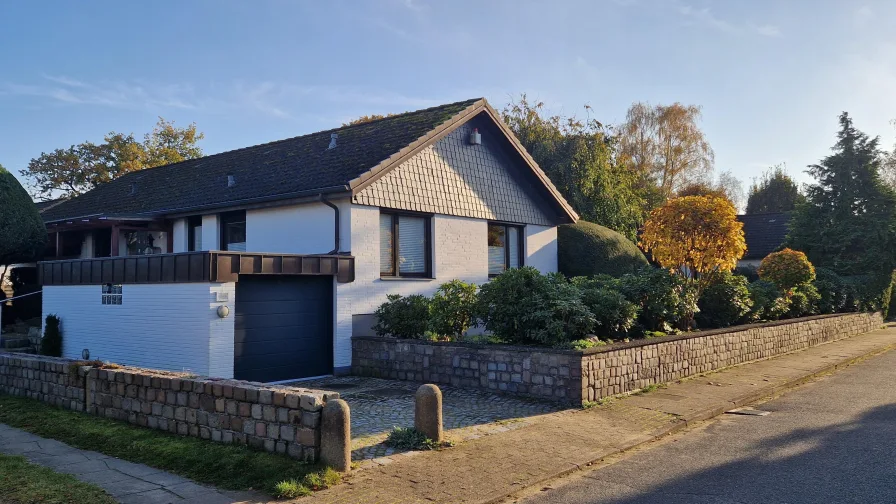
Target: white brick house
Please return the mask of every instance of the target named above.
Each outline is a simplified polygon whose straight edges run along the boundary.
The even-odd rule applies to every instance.
[[[442,283],[456,278],[480,284],[507,268],[529,265],[545,272],[557,271],[557,225],[576,221],[578,217],[484,99],[461,102],[133,173],[56,206],[43,214],[59,260],[39,264],[44,293],[43,315],[55,313],[63,320],[64,356],[97,358],[133,365],[263,381],[278,381],[346,372],[351,364],[351,336],[369,333],[373,311],[391,294],[431,294]]]

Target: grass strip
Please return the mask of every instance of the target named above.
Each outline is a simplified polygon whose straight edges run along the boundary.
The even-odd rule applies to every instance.
[[[73,476],[56,472],[48,468],[28,462],[25,457],[0,454],[0,502],[7,504],[78,504],[82,503],[103,504],[113,504],[117,502],[97,486],[79,481]]]
[[[284,455],[252,450],[245,446],[221,444],[195,438],[181,436],[58,408],[30,399],[0,394],[0,422],[40,436],[57,440],[77,448],[99,452],[114,457],[168,471],[196,481],[231,490],[258,490],[273,495],[278,495],[277,484],[285,480],[302,481],[307,474],[319,472],[322,466],[307,464]]]

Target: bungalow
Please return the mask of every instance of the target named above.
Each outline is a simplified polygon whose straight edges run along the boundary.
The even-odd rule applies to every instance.
[[[371,332],[372,312],[391,294],[431,294],[441,283],[456,278],[481,284],[508,268],[529,265],[545,272],[557,271],[557,225],[576,221],[578,217],[485,99],[473,99],[131,173],[43,211],[56,260],[41,262],[38,267],[43,287],[43,315],[58,314],[64,330],[64,357],[102,359],[131,365],[266,382],[274,382],[348,372],[351,362],[351,336]]]

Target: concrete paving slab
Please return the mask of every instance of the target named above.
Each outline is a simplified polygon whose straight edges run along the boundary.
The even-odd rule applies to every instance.
[[[214,490],[208,487],[204,486],[189,481],[187,482],[171,486],[166,486],[166,490],[167,490],[185,499],[190,499],[198,495],[206,494]]]
[[[8,454],[14,454],[19,455],[34,451],[40,451],[41,449],[37,441],[31,441],[29,442],[25,442],[3,443],[3,451]]]
[[[181,498],[163,489],[157,489],[144,492],[122,496],[118,499],[121,504],[171,504],[185,502]]]
[[[79,475],[102,471],[108,471],[110,470],[102,460],[88,460],[86,461],[77,463],[54,468],[59,472],[75,475]]]
[[[112,496],[118,498],[126,495],[146,492],[162,488],[158,485],[154,484],[134,478],[128,478],[112,482],[104,483],[97,483]],[[97,475],[102,473],[93,473]]]
[[[159,473],[163,471],[156,468],[119,459],[111,458],[104,461],[109,468],[137,478],[142,478],[145,476]]]

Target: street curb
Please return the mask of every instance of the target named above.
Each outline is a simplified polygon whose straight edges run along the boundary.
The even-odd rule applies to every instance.
[[[576,463],[571,463],[572,467],[557,471],[532,483],[509,492],[503,490],[483,500],[477,501],[476,504],[499,504],[516,493],[587,469],[592,465],[610,456],[625,452],[637,447],[650,443],[699,423],[716,417],[735,407],[741,407],[797,387],[810,381],[815,378],[852,365],[878,355],[896,349],[896,342],[885,346],[872,349],[865,353],[842,361],[837,362],[776,385],[769,385],[713,406],[682,417],[676,422],[650,435],[649,440],[637,439],[620,445],[597,457]]]

